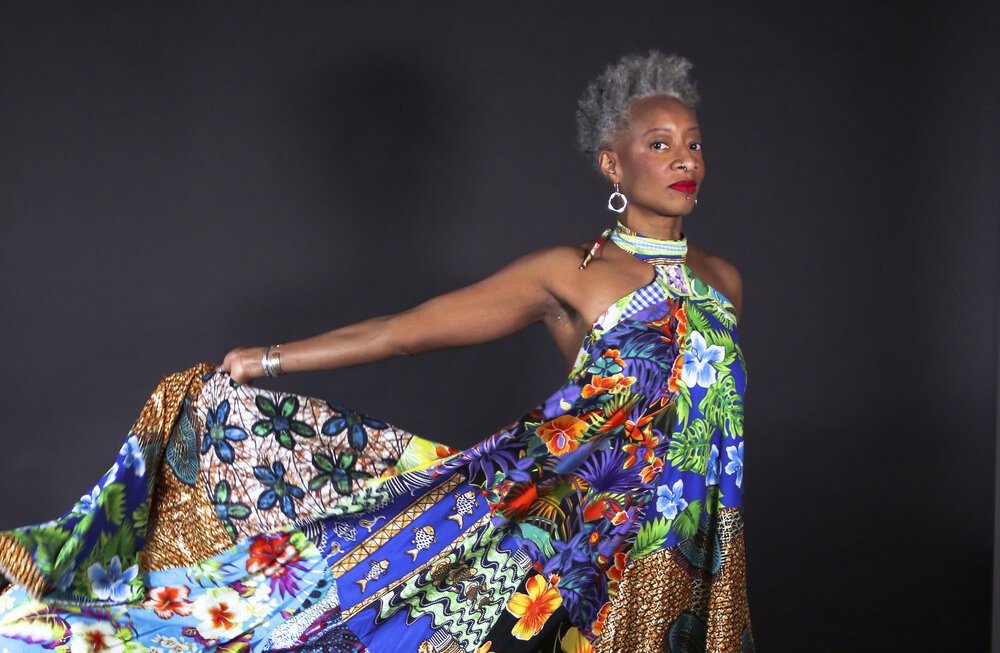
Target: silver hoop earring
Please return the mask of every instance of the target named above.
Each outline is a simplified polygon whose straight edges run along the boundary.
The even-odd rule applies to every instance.
[[[625,209],[628,202],[626,196],[619,191],[619,184],[616,182],[614,186],[615,188],[614,192],[609,196],[607,208],[618,213],[622,213]],[[616,196],[621,198],[622,204],[620,208],[613,207],[613,201],[616,197]]]
[[[697,207],[699,199],[697,198],[695,198],[694,203],[695,207]]]

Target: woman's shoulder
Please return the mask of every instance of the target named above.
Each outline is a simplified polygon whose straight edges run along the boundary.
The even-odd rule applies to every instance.
[[[695,245],[689,245],[689,252],[703,261],[706,268],[710,269],[713,277],[717,280],[718,288],[725,296],[731,300],[739,313],[742,303],[742,278],[737,266],[727,259],[719,255],[710,253]]]
[[[545,266],[551,265],[561,267],[574,264],[578,267],[594,242],[574,245],[570,244],[560,244],[544,246],[528,253],[524,258],[528,259],[537,264]]]

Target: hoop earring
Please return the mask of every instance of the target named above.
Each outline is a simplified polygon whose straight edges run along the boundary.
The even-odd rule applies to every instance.
[[[697,207],[699,199],[697,198],[695,198],[694,203],[695,207]]]
[[[609,196],[607,208],[618,213],[622,213],[626,208],[628,201],[624,194],[619,191],[619,184],[616,182],[614,186],[615,188],[614,192]],[[616,209],[613,205],[613,201],[617,195],[622,201],[622,206]]]

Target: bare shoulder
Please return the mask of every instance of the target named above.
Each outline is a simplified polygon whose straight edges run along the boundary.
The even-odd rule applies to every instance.
[[[588,250],[583,244],[577,246],[573,245],[560,244],[541,248],[532,251],[518,259],[519,263],[546,271],[550,273],[568,270],[575,270],[582,261]]]
[[[721,256],[708,253],[702,249],[692,245],[691,249],[696,250],[717,281],[719,291],[732,301],[738,318],[742,311],[742,296],[743,290],[741,274],[735,264]]]

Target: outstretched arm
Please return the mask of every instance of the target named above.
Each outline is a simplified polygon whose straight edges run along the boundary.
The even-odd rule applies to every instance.
[[[543,318],[555,302],[547,284],[546,270],[551,268],[552,250],[540,250],[519,258],[485,279],[471,285],[440,295],[402,312],[375,317],[304,339],[283,344],[281,348],[281,365],[284,372],[293,372],[332,369],[382,360],[396,355],[412,355],[438,349],[482,343],[501,338]],[[264,347],[236,348],[227,354],[220,368],[241,383],[264,376],[261,361]]]

